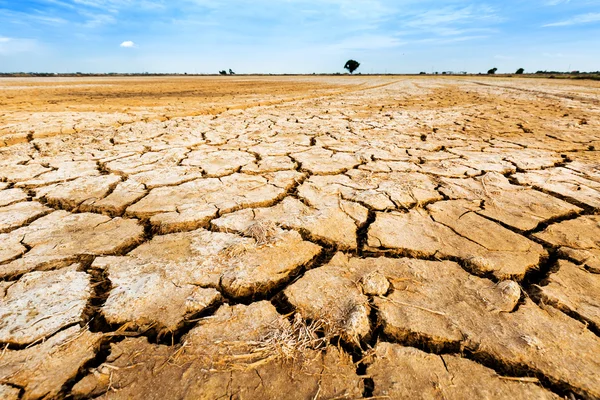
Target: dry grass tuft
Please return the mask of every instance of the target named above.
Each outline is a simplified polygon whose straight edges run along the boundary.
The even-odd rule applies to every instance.
[[[227,260],[232,260],[240,257],[246,253],[247,251],[251,250],[255,247],[248,244],[249,243],[239,242],[236,241],[223,249],[218,255],[222,257]]]
[[[244,234],[256,240],[256,244],[259,246],[265,245],[276,241],[279,230],[277,224],[271,221],[256,221],[245,230]]]
[[[257,352],[271,355],[273,357],[285,360],[296,360],[308,350],[318,350],[326,347],[332,337],[326,335],[319,337],[318,332],[327,332],[326,325],[323,321],[314,321],[309,324],[306,323],[299,314],[295,314],[292,323],[288,323],[288,321],[279,321],[260,341],[256,348]]]
[[[248,370],[273,361],[278,360],[296,365],[301,369],[305,363],[313,360],[309,357],[318,357],[323,349],[329,344],[332,337],[327,334],[326,324],[321,321],[315,321],[307,324],[299,314],[295,314],[292,322],[285,320],[276,320],[261,338],[255,341],[221,342],[220,345],[225,345],[227,350],[221,352],[220,356],[212,359],[213,366],[222,370]]]

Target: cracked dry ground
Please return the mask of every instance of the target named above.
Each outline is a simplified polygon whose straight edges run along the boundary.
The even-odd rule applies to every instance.
[[[518,79],[348,77],[344,78],[269,78],[138,80],[37,80],[0,82],[0,380],[0,398],[199,399],[517,398],[600,398],[600,84]],[[197,101],[203,90],[215,94]]]

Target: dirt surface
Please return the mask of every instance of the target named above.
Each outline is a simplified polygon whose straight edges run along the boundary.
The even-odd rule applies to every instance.
[[[600,398],[600,82],[480,77],[291,77],[0,79],[0,397],[10,399],[98,398],[107,399],[327,399]]]

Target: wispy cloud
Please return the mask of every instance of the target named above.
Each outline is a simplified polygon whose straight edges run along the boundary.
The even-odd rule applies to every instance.
[[[86,28],[97,28],[106,25],[116,23],[117,19],[113,15],[109,14],[95,13],[85,12],[81,12],[81,14],[85,19],[80,25]]]
[[[66,19],[52,13],[48,13],[37,10],[33,12],[26,12],[3,9],[0,8],[0,18],[4,19],[12,23],[19,24],[26,24],[31,23],[49,25],[62,25],[68,22]]]
[[[337,6],[342,16],[349,19],[361,20],[368,19],[368,20],[381,19],[394,14],[396,11],[391,5],[385,4],[381,1],[375,0],[357,0],[353,1],[343,0],[325,0],[317,3],[329,3]]]
[[[420,37],[417,41],[443,44],[478,39],[497,32],[496,25],[502,22],[503,18],[495,8],[484,4],[480,5],[457,6],[455,5],[436,8],[414,13],[401,23],[403,37]]]
[[[600,13],[589,13],[577,15],[571,18],[562,21],[546,24],[542,27],[556,27],[578,25],[587,24],[600,22]]]
[[[371,50],[388,49],[398,47],[407,44],[407,42],[403,41],[396,37],[390,35],[386,35],[364,34],[366,35],[353,36],[331,45],[327,46],[328,49],[336,51],[343,50]]]
[[[120,47],[125,48],[132,48],[136,47],[136,44],[132,41],[125,41],[120,44]]]
[[[498,22],[502,20],[495,9],[486,5],[470,5],[463,7],[446,7],[425,11],[414,16],[406,25],[414,27],[431,27],[460,26],[484,22]]]

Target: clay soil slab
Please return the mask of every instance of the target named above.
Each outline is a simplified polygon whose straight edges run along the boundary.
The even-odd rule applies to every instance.
[[[306,272],[302,278],[288,287],[284,292],[288,302],[307,319],[320,320],[336,334],[340,334],[348,340],[356,343],[370,333],[370,326],[369,317],[370,307],[368,303],[369,298],[363,294],[360,284],[361,277],[377,270],[369,269],[363,270],[359,266],[351,264],[344,254],[338,253],[326,266]]]
[[[320,253],[320,247],[302,239],[297,232],[276,231],[274,237],[264,237],[266,243],[257,243],[256,239],[240,237],[236,235],[199,230],[187,233],[181,233],[159,236],[137,248],[126,257],[97,258],[92,267],[106,271],[113,286],[102,312],[110,323],[122,324],[129,323],[141,329],[156,324],[162,329],[175,330],[187,319],[220,301],[218,289],[233,298],[246,298],[256,296],[265,296],[282,283],[287,281],[305,265]]]
[[[569,163],[565,167],[572,170],[584,175],[587,178],[595,181],[600,183],[600,160],[586,160],[586,162],[580,161],[574,161]],[[577,160],[577,153],[574,158]]]
[[[84,162],[62,162],[51,166],[56,169],[54,169],[35,178],[17,183],[16,186],[21,187],[32,188],[70,181],[79,178],[89,176],[95,176],[100,175],[95,161],[86,161]]]
[[[499,225],[477,214],[481,209],[475,202],[459,201],[438,202],[424,210],[413,210],[406,213],[378,213],[375,221],[370,227],[368,234],[368,247],[373,250],[390,249],[406,254],[429,257],[460,258],[477,274],[492,274],[499,279],[513,279],[522,280],[527,272],[537,267],[542,260],[547,255],[542,246]]]
[[[224,151],[194,151],[188,154],[187,158],[182,163],[182,165],[193,166],[199,167],[205,172],[208,177],[219,177],[229,175],[240,170],[243,167],[256,161],[255,156],[249,153],[241,151],[236,151],[226,150]]]
[[[357,398],[362,395],[363,384],[349,355],[338,349],[329,347],[323,350],[306,349],[296,355],[293,361],[284,359],[267,345],[269,338],[281,337],[283,333],[290,332],[289,322],[279,315],[269,302],[260,302],[247,306],[222,306],[214,317],[202,321],[184,337],[184,345],[175,348],[151,344],[144,338],[128,339],[111,346],[111,351],[105,363],[93,371],[74,386],[73,393],[77,399],[99,396],[103,399],[158,399],[170,398],[187,399],[233,397],[241,399],[279,399],[283,392],[288,399],[338,398]],[[118,391],[110,390],[118,386]]]
[[[6,234],[0,234],[0,265],[7,263],[22,255],[27,251],[26,247],[22,245],[20,238]]]
[[[310,150],[298,153],[292,155],[293,159],[300,163],[303,169],[307,170],[316,175],[332,175],[341,173],[361,164],[360,158],[356,155],[344,153],[335,153],[332,151],[321,148],[313,148]]]
[[[504,156],[501,154],[492,154],[479,151],[473,151],[457,149],[453,149],[449,150],[454,154],[458,154],[465,159],[463,163],[476,169],[488,172],[496,172],[500,174],[512,173],[516,172],[516,167],[509,162],[504,160]]]
[[[192,230],[204,226],[219,213],[227,213],[243,208],[266,206],[284,196],[287,190],[293,186],[302,175],[294,171],[266,174],[266,177],[241,174],[235,174],[219,178],[200,179],[177,186],[153,189],[147,196],[127,209],[127,214],[143,218],[149,218],[151,223],[160,231],[166,233],[187,230]]]
[[[186,319],[194,316],[219,302],[222,298],[217,290],[208,288],[204,289],[189,283],[177,276],[178,271],[166,268],[158,262],[142,262],[134,258],[122,257],[97,258],[92,268],[106,269],[112,286],[109,296],[102,308],[103,315],[110,324],[122,325],[127,324],[128,328],[144,330],[155,328],[162,333],[173,332],[182,326]]]
[[[561,259],[558,263],[559,270],[549,276],[545,285],[538,287],[539,293],[543,302],[554,306],[570,315],[574,315],[592,325],[595,329],[600,331],[600,299],[597,294],[600,293],[600,275],[592,273],[581,267]]]
[[[417,173],[374,173],[362,170],[350,170],[345,175],[312,177],[301,185],[298,191],[299,195],[306,200],[313,206],[320,209],[336,206],[340,198],[360,204],[364,204],[373,209],[382,211],[387,210],[411,208],[415,206],[421,206],[434,201],[438,201],[443,199],[442,195],[436,191],[436,184],[432,178],[426,175]]]
[[[184,148],[174,148],[161,151],[152,151],[141,154],[136,154],[125,158],[109,161],[104,164],[105,168],[110,171],[122,175],[130,175],[143,172],[155,170],[156,168],[174,166],[181,162],[189,151]]]
[[[552,167],[564,161],[560,154],[549,151],[534,149],[520,149],[507,152],[504,153],[505,159],[514,163],[520,170],[539,170],[539,169]]]
[[[50,213],[53,210],[37,202],[20,202],[4,207],[0,207],[0,233],[5,233],[27,224],[38,218]]]
[[[15,387],[0,384],[0,398],[4,399],[5,400],[18,400],[20,396],[20,389]]]
[[[128,206],[143,198],[148,192],[146,189],[145,185],[132,179],[130,179],[119,183],[112,192],[105,197],[100,199],[89,199],[80,205],[79,210],[86,212],[93,212],[100,213],[111,216],[122,216]]]
[[[494,360],[502,365],[513,366],[518,370],[519,366],[526,365],[530,374],[542,376],[557,385],[570,388],[573,392],[592,398],[600,396],[600,362],[597,355],[600,350],[600,339],[582,324],[549,306],[538,306],[528,299],[517,307],[519,290],[515,282],[506,281],[499,284],[470,275],[454,262],[422,264],[419,269],[399,266],[395,269],[396,290],[387,296],[375,298],[374,303],[386,334],[390,337],[407,344],[425,343],[436,350],[467,349],[483,359]]]
[[[70,380],[75,378],[77,374],[86,363],[93,358],[99,349],[102,333],[92,333],[75,326],[58,333],[40,344],[21,350],[4,350],[0,364],[0,384],[4,383],[23,388],[24,393],[21,399],[30,400],[56,398],[66,383]]]
[[[375,360],[367,369],[367,374],[372,377],[375,389],[372,395],[376,397],[395,399],[407,398],[490,399],[560,399],[558,396],[525,379],[498,376],[494,371],[472,361],[451,355],[441,355],[429,354],[413,348],[387,343],[379,343],[375,349]]]
[[[590,215],[552,225],[542,232],[535,234],[535,237],[552,246],[559,247],[559,252],[562,256],[573,260],[578,263],[583,264],[591,271],[596,273],[600,273],[600,216],[594,215]]]
[[[571,215],[582,211],[580,208],[547,194],[525,187],[510,184],[507,178],[497,173],[489,173],[483,176],[472,179],[444,179],[440,192],[452,199],[480,200],[484,202],[482,208],[478,213],[491,219],[498,221],[521,231],[529,231],[534,229],[541,223]]]
[[[292,170],[296,169],[297,165],[292,159],[286,156],[268,156],[262,158],[258,161],[246,165],[242,168],[242,172],[253,174],[258,174],[288,170]]]
[[[146,189],[151,189],[163,186],[174,186],[197,179],[202,178],[202,171],[198,168],[194,167],[174,166],[162,168],[156,168],[152,170],[136,174],[130,175],[129,178],[144,185]]]
[[[551,194],[560,196],[571,199],[579,203],[596,209],[600,209],[600,182],[594,181],[589,179],[583,175],[571,170],[564,168],[552,168],[540,171],[533,171],[525,173],[519,173],[514,175],[518,183],[528,185]]]
[[[442,177],[471,177],[479,175],[483,172],[471,166],[466,161],[459,159],[447,159],[449,160],[433,161],[429,161],[420,166],[420,170],[426,173]]]
[[[0,342],[22,345],[26,345],[47,337],[64,327],[80,322],[91,292],[89,276],[84,272],[76,272],[77,265],[56,271],[42,272],[33,272],[26,274],[8,288],[5,294],[0,300]]]
[[[290,229],[297,229],[308,233],[312,239],[336,245],[343,249],[353,250],[357,248],[357,229],[367,221],[368,211],[365,207],[353,202],[343,201],[334,196],[334,204],[329,203],[322,207],[316,208],[308,206],[298,199],[287,197],[280,203],[272,207],[242,210],[211,221],[213,225],[222,230],[243,233],[253,225],[278,225]]]
[[[116,175],[103,175],[92,177],[83,177],[64,183],[56,184],[40,188],[36,190],[36,197],[56,208],[71,210],[76,210],[82,203],[99,200],[103,198],[107,195],[121,182],[122,178]]]
[[[101,215],[85,213],[79,214],[72,214],[65,211],[57,211],[35,221],[29,225],[11,232],[8,237],[21,242],[32,248],[24,257],[0,266],[0,276],[4,277],[17,275],[38,269],[50,269],[68,265],[82,257],[98,255],[111,255],[119,253],[141,242],[143,235],[143,228],[136,221],[118,218],[113,219]]]
[[[4,207],[12,204],[17,202],[21,202],[27,200],[28,196],[23,190],[14,188],[15,189],[11,189],[1,190],[0,188],[0,207]]]
[[[14,182],[27,181],[32,179],[46,172],[50,172],[51,169],[35,163],[25,165],[19,164],[12,164],[0,165],[0,180],[6,180],[10,182]]]

